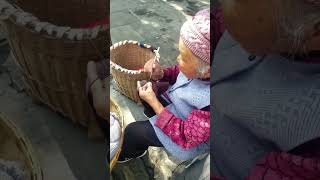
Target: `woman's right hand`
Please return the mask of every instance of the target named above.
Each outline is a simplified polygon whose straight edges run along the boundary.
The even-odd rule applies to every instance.
[[[153,60],[155,59],[150,59],[149,62],[148,60],[144,66],[144,71],[151,73],[151,79],[154,80],[159,80],[163,78],[164,74],[163,70],[161,66],[158,61]]]
[[[93,97],[93,105],[96,112],[101,118],[105,118],[109,116],[109,92],[109,88],[106,88],[109,86],[108,82],[110,82],[108,77],[105,79],[101,80],[98,76],[98,71],[96,62],[90,61],[87,65],[87,76],[89,83],[89,87]]]

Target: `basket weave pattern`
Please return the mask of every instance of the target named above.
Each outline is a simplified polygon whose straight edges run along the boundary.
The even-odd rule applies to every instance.
[[[116,164],[121,152],[121,147],[122,147],[124,132],[123,134],[124,128],[124,121],[122,113],[118,105],[111,99],[110,102],[110,112],[112,112],[116,113],[117,116],[120,122],[119,123],[121,127],[121,133],[119,147],[117,152],[114,156],[110,163],[110,173]]]
[[[61,26],[65,26],[80,27],[85,23],[90,23],[105,17],[109,10],[108,5],[109,7],[109,0],[86,0],[88,1],[80,0],[74,0],[70,1],[62,0],[26,0],[16,0],[19,7],[24,7],[25,12],[32,12],[33,15],[37,17],[42,21],[50,22],[56,25]],[[68,7],[68,11],[64,10],[64,7]],[[72,12],[72,15],[69,13]]]
[[[14,124],[14,123],[6,118],[0,113],[0,141],[1,139],[0,148],[0,159],[10,160],[17,161],[22,161],[26,166],[28,171],[29,171],[31,178],[31,180],[42,180],[43,178],[43,173],[41,168],[29,141],[25,137],[21,132]],[[2,152],[2,151],[7,150],[6,152]]]
[[[67,28],[53,25],[49,23],[39,21],[39,19],[19,9],[13,9],[15,8],[2,1],[0,5],[0,12],[9,37],[9,41],[14,58],[24,77],[29,95],[47,105],[54,110],[72,119],[74,123],[79,123],[84,126],[88,126],[88,121],[93,118],[89,111],[89,105],[85,93],[86,66],[88,61],[93,60],[97,61],[102,59],[101,54],[108,55],[106,44],[109,38],[109,28],[100,26],[92,29],[75,29],[68,27]]]
[[[151,45],[141,44],[136,41],[123,41],[116,43],[110,47],[110,60],[111,72],[121,93],[136,102],[139,102],[139,98],[137,90],[137,81],[146,80],[150,79],[150,73],[145,72],[140,68],[143,68],[146,62],[151,59],[155,58],[159,59],[160,57],[157,51],[150,46]]]

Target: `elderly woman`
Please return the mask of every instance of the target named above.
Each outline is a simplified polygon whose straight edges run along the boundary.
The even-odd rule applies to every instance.
[[[172,156],[182,161],[191,159],[203,153],[209,152],[210,116],[209,110],[210,102],[210,19],[209,9],[198,12],[190,21],[188,21],[182,26],[179,47],[180,54],[177,59],[179,65],[163,69],[158,63],[153,60],[148,61],[145,66],[146,71],[151,72],[153,80],[159,80],[159,82],[168,82],[169,88],[162,93],[153,91],[151,82],[144,84],[138,83],[138,89],[141,99],[148,105],[149,109],[147,115],[150,116],[149,121],[140,121],[129,124],[126,128],[124,134],[124,140],[121,154],[119,158],[119,162],[125,162],[128,160],[142,156],[150,146],[164,147]]]
[[[225,0],[220,2],[222,12],[218,10],[213,11],[213,21],[211,25],[214,30],[214,42],[217,46],[214,53],[214,59],[212,67],[212,100],[211,112],[212,128],[211,167],[213,176],[228,180],[249,179],[259,180],[296,179],[320,179],[320,68],[320,0],[273,0],[265,1],[249,0],[243,1]],[[225,26],[226,31],[222,33]]]

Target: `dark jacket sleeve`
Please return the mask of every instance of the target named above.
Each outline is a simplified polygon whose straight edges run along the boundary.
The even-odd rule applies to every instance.
[[[180,71],[178,65],[176,65],[166,68],[163,70],[164,74],[163,78],[159,81],[164,82],[169,82],[170,85],[172,85],[176,82],[177,78],[178,75]]]

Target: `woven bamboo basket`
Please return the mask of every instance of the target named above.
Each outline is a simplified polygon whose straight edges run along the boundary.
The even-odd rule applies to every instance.
[[[80,27],[85,24],[100,20],[100,19],[108,14],[109,8],[109,0],[92,0],[88,1],[76,0],[71,1],[59,0],[16,0],[17,6],[22,7],[24,11],[28,12],[32,12],[34,16],[39,18],[43,22],[49,22],[56,25],[61,26],[67,26]],[[7,0],[12,1],[14,0]]]
[[[0,17],[8,33],[9,41],[15,61],[22,73],[26,83],[27,91],[36,101],[46,104],[55,111],[71,119],[74,123],[79,123],[84,126],[88,126],[88,122],[94,118],[89,110],[89,105],[85,93],[86,66],[88,61],[92,60],[96,61],[104,59],[110,55],[106,48],[110,42],[109,27],[105,24],[99,25],[89,28],[79,28],[81,23],[85,24],[96,21],[98,17],[106,17],[106,0],[94,0],[95,4],[86,5],[86,1],[77,0],[73,1],[49,1],[31,0],[27,1],[21,0],[16,0],[16,5],[3,0],[0,3]]]
[[[115,112],[119,118],[119,121],[122,121],[120,122],[119,123],[121,127],[121,137],[119,147],[117,152],[114,156],[110,162],[110,173],[116,164],[121,152],[121,147],[122,147],[124,132],[123,134],[124,130],[124,121],[122,113],[118,105],[111,99],[110,102],[110,112]]]
[[[136,102],[139,102],[139,98],[137,90],[137,81],[146,80],[150,79],[150,73],[145,72],[142,70],[146,62],[151,59],[156,58],[157,61],[159,61],[160,57],[158,50],[149,45],[139,43],[136,41],[128,40],[130,41],[123,41],[116,43],[110,47],[110,61],[111,73],[116,82],[118,88],[121,93]]]
[[[27,172],[30,176],[29,180],[43,180],[43,175],[42,170],[40,166],[33,150],[30,143],[27,139],[21,132],[14,124],[14,123],[6,118],[0,113],[0,159],[4,160],[13,161],[19,161],[23,163],[26,167]]]

